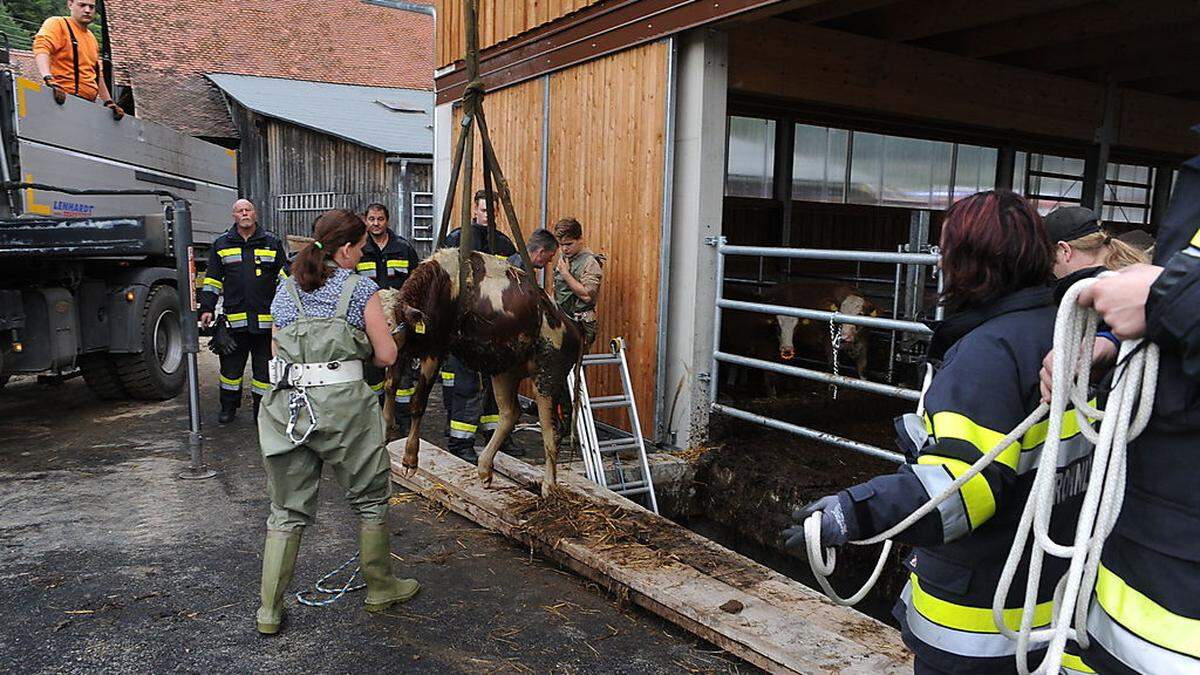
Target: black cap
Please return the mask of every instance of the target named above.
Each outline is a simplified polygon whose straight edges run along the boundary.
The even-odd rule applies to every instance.
[[[1043,222],[1051,242],[1068,242],[1101,231],[1098,218],[1094,211],[1085,207],[1076,206],[1058,208],[1044,217]]]

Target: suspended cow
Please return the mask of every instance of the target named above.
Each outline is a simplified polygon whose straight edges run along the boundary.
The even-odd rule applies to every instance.
[[[816,353],[823,353],[831,367],[835,357],[833,341],[838,340],[840,352],[844,352],[854,361],[860,378],[866,379],[869,348],[869,331],[864,327],[847,323],[837,324],[832,331],[829,322],[775,315],[766,320],[777,331],[779,357],[786,361],[794,359],[798,349]],[[762,303],[835,312],[852,316],[879,316],[878,308],[853,288],[845,285],[820,282],[799,282],[776,286],[765,294]]]
[[[518,420],[517,386],[526,376],[532,378],[545,452],[545,474],[541,490],[545,496],[556,481],[555,466],[559,428],[571,408],[566,375],[580,360],[582,344],[580,331],[523,272],[490,255],[472,251],[465,292],[459,286],[459,250],[440,249],[416,268],[399,291],[384,292],[385,312],[397,327],[394,335],[400,354],[397,365],[418,358],[420,362],[417,384],[410,403],[411,421],[403,462],[406,472],[417,468],[419,444],[418,431],[440,363],[451,352],[472,369],[491,377],[501,423],[478,460],[478,473],[484,484],[491,484],[494,454],[510,435]],[[385,396],[384,415],[392,441],[395,401]],[[400,375],[400,365],[388,369],[389,392]]]

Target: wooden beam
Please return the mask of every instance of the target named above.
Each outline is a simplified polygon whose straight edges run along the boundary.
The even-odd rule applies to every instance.
[[[828,21],[894,4],[897,0],[836,0],[836,1],[816,4],[790,12],[785,18],[789,20],[805,23],[819,23]]]
[[[1044,47],[1055,47],[1150,28],[1200,19],[1200,6],[1193,2],[1181,2],[1177,0],[1143,0],[1137,3],[1093,4],[1083,7],[1072,7],[1027,16],[966,31],[924,42],[922,46],[948,51],[972,58],[983,58]]]
[[[1091,144],[1102,117],[1104,88],[1097,84],[1012,67],[781,20],[770,20],[729,32],[729,87],[734,91],[816,105],[863,111],[877,115],[990,130],[998,137],[1014,134],[1078,145],[1081,149]],[[1128,91],[1122,101],[1139,100],[1144,109],[1123,105],[1114,146],[1173,157],[1187,157],[1198,146],[1189,129],[1200,117],[1200,104],[1157,97],[1133,96]]]
[[[1154,57],[1165,49],[1193,45],[1200,41],[1200,20],[1192,19],[1163,25],[1142,28],[1118,34],[1090,38],[1074,42],[1064,42],[1004,55],[997,59],[1011,65],[1049,72],[1057,72],[1090,67],[1114,67]]]
[[[557,537],[527,526],[527,513],[538,501],[526,488],[539,484],[542,471],[499,453],[495,459],[498,473],[490,490],[480,485],[474,466],[422,441],[420,467],[413,477],[399,474],[401,444],[390,444],[394,480],[468,518],[505,535],[614,592],[627,593],[630,600],[771,673],[845,672],[850,673],[910,673],[911,659],[894,629],[847,608],[836,607],[815,591],[716,544],[576,476],[560,473],[560,487],[572,497],[605,507],[618,506],[647,533],[645,542],[593,542],[584,537]],[[734,600],[733,611],[721,607]]]
[[[1039,13],[1081,5],[1092,0],[1010,0],[1003,2],[980,2],[976,0],[904,0],[863,16],[860,24],[856,22],[855,27],[861,26],[861,30],[852,31],[897,41],[905,42],[1020,18]]]

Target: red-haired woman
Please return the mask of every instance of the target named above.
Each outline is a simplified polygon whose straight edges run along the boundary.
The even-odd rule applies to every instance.
[[[939,493],[1039,405],[1040,362],[1052,344],[1055,309],[1050,286],[1053,252],[1039,215],[1022,197],[1007,191],[988,191],[954,203],[946,214],[941,238],[944,302],[951,318],[936,327],[928,356],[936,371],[923,396],[924,416],[896,426],[912,430],[899,440],[910,460],[897,471],[824,498],[792,514],[799,524],[785,532],[789,547],[803,546],[803,522],[813,511],[822,510],[822,544],[837,545],[870,537],[893,526]],[[957,498],[950,498],[896,539],[916,547],[905,563],[913,573],[895,609],[906,643],[916,652],[916,673],[1015,673],[1015,644],[996,630],[991,611],[993,595],[1032,482],[1047,424],[1042,422],[980,474],[963,485]],[[1056,508],[1051,530],[1061,542],[1073,534],[1072,502],[1077,513],[1086,479],[1065,481],[1059,500],[1071,502]],[[1073,425],[1064,427],[1064,456],[1059,471],[1077,475],[1090,465],[1091,446]],[[1033,626],[1046,626],[1054,583],[1065,572],[1066,560],[1047,558]],[[1021,571],[1008,600],[1007,624],[1019,626],[1025,577]]]
[[[382,368],[391,365],[398,356],[374,281],[352,273],[360,259],[367,235],[364,220],[349,210],[333,210],[320,216],[314,226],[314,242],[299,253],[292,265],[292,277],[281,283],[272,304],[274,346],[273,389],[266,395],[258,423],[271,504],[263,560],[260,608],[257,613],[257,629],[266,635],[278,632],[282,619],[282,599],[292,575],[303,528],[314,518],[322,466],[329,465],[361,522],[359,531],[360,567],[367,585],[366,610],[379,611],[415,596],[420,585],[412,579],[399,580],[392,575],[387,523],[390,466],[378,398],[363,378],[363,363],[369,359]]]

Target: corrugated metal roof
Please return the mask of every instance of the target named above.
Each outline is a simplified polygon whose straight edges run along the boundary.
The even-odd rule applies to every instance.
[[[434,93],[427,91],[407,89],[350,85],[279,78],[216,73],[206,76],[228,96],[242,106],[256,113],[322,132],[384,153],[411,156],[433,156],[433,117]]]

